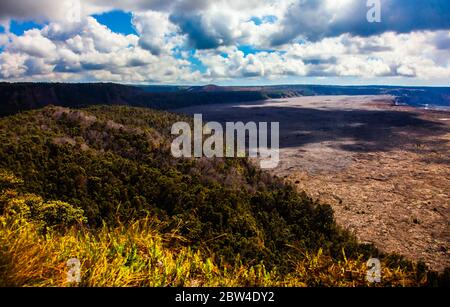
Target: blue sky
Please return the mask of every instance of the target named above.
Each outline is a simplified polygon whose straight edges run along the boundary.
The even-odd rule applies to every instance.
[[[10,32],[13,33],[18,36],[23,35],[25,31],[32,29],[42,29],[43,25],[37,23],[33,21],[23,21],[11,20],[10,25]]]
[[[107,12],[100,14],[96,14],[92,16],[100,23],[108,27],[111,31],[119,33],[126,35],[133,34],[138,35],[132,23],[132,13],[119,10],[115,10],[113,11]]]
[[[198,0],[150,1],[76,0],[59,1],[47,0],[2,0],[0,4],[0,81],[106,81],[143,84],[198,84],[213,83],[227,85],[249,85],[291,83],[421,85],[450,85],[450,0],[382,0],[369,7],[366,0],[280,0],[216,1]],[[368,14],[380,14],[381,22],[369,22],[367,18]]]

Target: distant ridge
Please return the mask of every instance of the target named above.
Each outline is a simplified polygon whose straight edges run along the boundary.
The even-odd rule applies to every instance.
[[[207,84],[209,85],[201,86],[194,86],[187,89],[185,90],[188,92],[222,92],[232,90],[228,88],[212,84]]]
[[[0,116],[4,116],[27,110],[35,109],[50,105],[69,107],[83,107],[93,105],[124,105],[162,109],[172,109],[193,105],[264,100],[272,98],[284,98],[302,96],[331,95],[392,95],[398,104],[406,104],[419,107],[437,106],[444,107],[450,107],[450,87],[406,87],[384,86],[355,86],[299,85],[253,86],[220,86],[212,84],[201,86],[137,86],[108,83],[12,83],[0,82]]]

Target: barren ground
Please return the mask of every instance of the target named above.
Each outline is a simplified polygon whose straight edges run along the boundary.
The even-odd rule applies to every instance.
[[[300,190],[304,190],[312,196],[333,206],[338,223],[356,234],[362,242],[372,242],[383,251],[401,254],[413,260],[423,260],[434,269],[441,270],[450,264],[450,112],[422,110],[404,106],[394,106],[390,96],[315,96],[253,103],[198,106],[175,110],[187,114],[202,113],[205,121],[276,121],[280,122],[280,166],[271,172],[293,182]]]

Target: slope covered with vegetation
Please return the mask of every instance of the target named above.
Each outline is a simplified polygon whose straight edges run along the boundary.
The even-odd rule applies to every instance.
[[[343,250],[341,259],[337,259],[324,254],[321,248],[314,252],[304,251],[301,258],[293,263],[288,273],[281,273],[275,269],[268,270],[263,262],[256,264],[250,264],[243,261],[239,257],[232,262],[218,262],[213,255],[207,251],[195,250],[186,245],[186,239],[180,236],[175,228],[167,232],[166,225],[154,217],[148,216],[127,224],[120,224],[114,227],[104,225],[95,229],[88,228],[82,210],[62,201],[46,201],[41,197],[34,194],[18,192],[18,188],[24,182],[8,171],[0,170],[0,201],[2,213],[0,219],[0,286],[157,286],[238,286],[368,286],[366,279],[367,266],[364,257],[347,258]],[[382,269],[383,280],[377,286],[413,286],[436,285],[445,283],[444,277],[426,271],[424,267],[406,263],[393,265],[392,259],[384,258]],[[67,279],[68,269],[68,259],[77,259],[80,264],[80,283],[73,283]]]
[[[11,285],[61,285],[66,261],[73,256],[82,260],[84,271],[82,284],[87,285],[333,285],[364,285],[365,261],[374,256],[382,257],[386,272],[384,285],[437,284],[442,278],[422,267],[404,261],[399,257],[381,255],[371,246],[362,245],[335,224],[331,207],[318,203],[281,181],[260,170],[244,159],[173,159],[170,153],[170,128],[173,122],[186,119],[178,115],[145,109],[116,106],[98,106],[80,110],[57,107],[49,107],[0,119],[1,219],[1,244],[0,283]]]

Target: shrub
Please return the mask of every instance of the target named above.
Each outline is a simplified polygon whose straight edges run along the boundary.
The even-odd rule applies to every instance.
[[[42,221],[45,225],[50,227],[54,226],[65,227],[69,227],[78,223],[82,223],[86,221],[83,210],[79,208],[76,208],[69,204],[65,202],[59,201],[40,202],[37,206],[31,208],[35,220]]]

